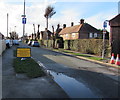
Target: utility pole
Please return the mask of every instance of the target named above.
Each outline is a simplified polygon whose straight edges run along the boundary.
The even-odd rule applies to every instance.
[[[14,26],[14,32],[16,32],[16,26]]]
[[[24,11],[22,16],[23,18],[22,17],[23,29],[23,41],[24,41],[25,29],[26,20],[25,16],[26,18],[25,11],[25,0],[24,1]]]
[[[8,36],[8,16],[9,16],[7,12],[7,38]]]
[[[23,24],[23,40],[24,40],[25,28],[25,24]],[[24,19],[25,17],[25,0],[24,1]]]

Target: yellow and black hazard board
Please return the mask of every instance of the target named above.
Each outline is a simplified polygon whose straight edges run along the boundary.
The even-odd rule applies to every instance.
[[[24,58],[30,58],[31,56],[31,48],[27,47],[18,47],[17,50],[17,57]]]

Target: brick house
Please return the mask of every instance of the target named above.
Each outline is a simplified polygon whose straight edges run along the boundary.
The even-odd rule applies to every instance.
[[[45,31],[41,31],[40,34],[40,40],[43,40],[52,39],[53,33],[50,31],[45,29]]]
[[[49,40],[50,38],[51,40],[53,33],[50,31],[45,29],[45,31],[41,31],[39,36],[38,38],[37,34],[33,34],[33,33],[27,37],[29,38],[27,39],[34,39],[32,40],[38,39],[43,40],[47,40],[47,36]],[[48,37],[47,35],[48,32]]]
[[[110,29],[110,39],[111,49],[112,51],[111,52],[116,54],[120,54],[120,14],[119,14],[113,18],[109,21]]]
[[[81,18],[80,23],[79,25],[74,25],[73,21],[71,24],[71,27],[66,27],[66,24],[63,25],[63,28],[59,34],[62,38],[63,37],[64,40],[68,40],[79,39],[85,39],[98,38],[102,38],[102,36],[101,31],[100,31],[89,24],[88,23],[84,23],[84,19],[82,19]]]

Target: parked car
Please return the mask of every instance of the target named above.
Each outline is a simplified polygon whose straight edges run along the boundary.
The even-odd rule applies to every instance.
[[[32,41],[29,41],[28,43],[29,47],[32,43]]]
[[[19,45],[19,41],[17,40],[13,40],[13,45]]]
[[[20,39],[17,41],[22,42],[22,40]]]
[[[13,43],[12,40],[8,39],[5,40],[6,44],[6,48],[10,48],[11,47]]]
[[[32,42],[31,46],[36,47],[40,47],[40,43],[37,41],[32,41]]]

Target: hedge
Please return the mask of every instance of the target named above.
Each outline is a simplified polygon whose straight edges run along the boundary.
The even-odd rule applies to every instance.
[[[76,40],[65,40],[64,43],[64,49],[65,49],[81,52],[81,53],[94,54],[100,56],[101,56],[102,52],[103,44],[103,40],[101,39],[80,39]],[[109,40],[105,40],[105,56],[109,56],[110,52],[109,44]]]
[[[92,54],[100,56],[102,55],[103,41],[102,39],[79,39],[75,40],[66,40],[62,43],[64,43],[63,47],[64,45],[64,49],[76,51],[82,53]],[[47,48],[47,42],[48,44],[49,49],[51,47],[53,47],[53,40],[38,40],[42,46],[46,46]],[[105,55],[106,57],[110,56],[111,49],[110,48],[109,44],[109,40],[105,40],[105,48],[106,46],[105,51]],[[55,48],[59,48],[59,44],[57,39],[55,42]]]

